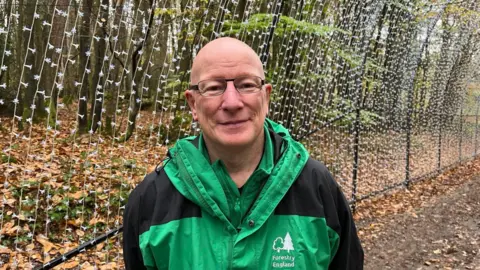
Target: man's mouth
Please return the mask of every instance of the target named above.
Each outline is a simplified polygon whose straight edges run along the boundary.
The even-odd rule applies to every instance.
[[[221,125],[227,125],[232,126],[241,124],[247,122],[247,120],[235,120],[233,121],[229,121],[221,123]]]

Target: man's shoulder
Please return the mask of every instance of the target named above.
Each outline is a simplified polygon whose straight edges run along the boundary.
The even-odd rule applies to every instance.
[[[160,193],[171,191],[173,185],[164,171],[158,171],[154,170],[156,171],[151,172],[145,176],[141,182],[133,189],[129,197],[129,201],[133,199],[138,199],[142,198],[144,200],[154,199]]]
[[[317,186],[326,186],[330,189],[339,187],[326,165],[320,161],[313,158],[309,157],[301,173],[299,178],[308,182],[309,184]]]
[[[166,223],[170,221],[188,217],[201,216],[200,210],[199,206],[187,199],[175,186],[167,175],[168,174],[162,169],[150,173],[144,177],[141,183],[139,183],[131,193],[126,206],[133,209],[137,209],[142,220],[148,221],[146,227],[142,227],[142,231],[148,230],[149,226]]]
[[[313,189],[318,190],[318,195],[323,198],[328,198],[336,204],[342,195],[345,196],[344,191],[339,183],[332,174],[325,164],[320,161],[310,157],[308,160],[297,181],[303,182],[303,184]]]
[[[336,208],[335,203],[338,187],[336,184],[327,167],[321,162],[310,157],[295,181],[289,189],[287,193],[282,200],[276,210],[276,214],[291,214],[303,216],[322,217],[328,216],[327,213],[331,215]]]
[[[328,172],[328,169],[325,164],[318,160],[311,157],[309,157],[305,166],[305,168],[313,170],[315,170],[323,172]]]

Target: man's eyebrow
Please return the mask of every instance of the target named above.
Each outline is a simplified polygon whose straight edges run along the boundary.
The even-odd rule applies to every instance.
[[[263,79],[263,74],[260,75],[252,73],[245,72],[241,72],[243,73],[237,74],[237,75],[233,77],[219,76],[210,76],[203,78],[199,80],[198,81],[198,82],[211,79],[232,79],[245,76],[255,76],[259,77]]]

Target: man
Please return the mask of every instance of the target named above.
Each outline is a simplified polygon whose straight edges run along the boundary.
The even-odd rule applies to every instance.
[[[179,140],[168,153],[168,158],[163,167],[148,175],[135,189],[130,196],[124,215],[124,255],[126,269],[363,269],[363,252],[348,205],[341,191],[323,164],[310,158],[302,145],[292,139],[286,129],[266,118],[272,86],[265,83],[262,64],[254,51],[243,42],[230,38],[219,38],[203,47],[195,59],[191,70],[191,85],[185,94],[194,119],[201,125],[202,133],[198,136]]]

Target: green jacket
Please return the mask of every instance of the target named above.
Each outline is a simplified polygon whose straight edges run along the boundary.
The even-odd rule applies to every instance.
[[[164,166],[147,175],[131,194],[124,213],[124,258],[127,269],[363,269],[363,253],[347,202],[338,186],[324,165],[310,158],[302,145],[292,139],[285,128],[267,119],[265,123],[266,142],[262,159],[257,169],[248,180],[241,194],[226,171],[224,164],[220,160],[210,164],[201,136],[179,140],[169,152]]]

